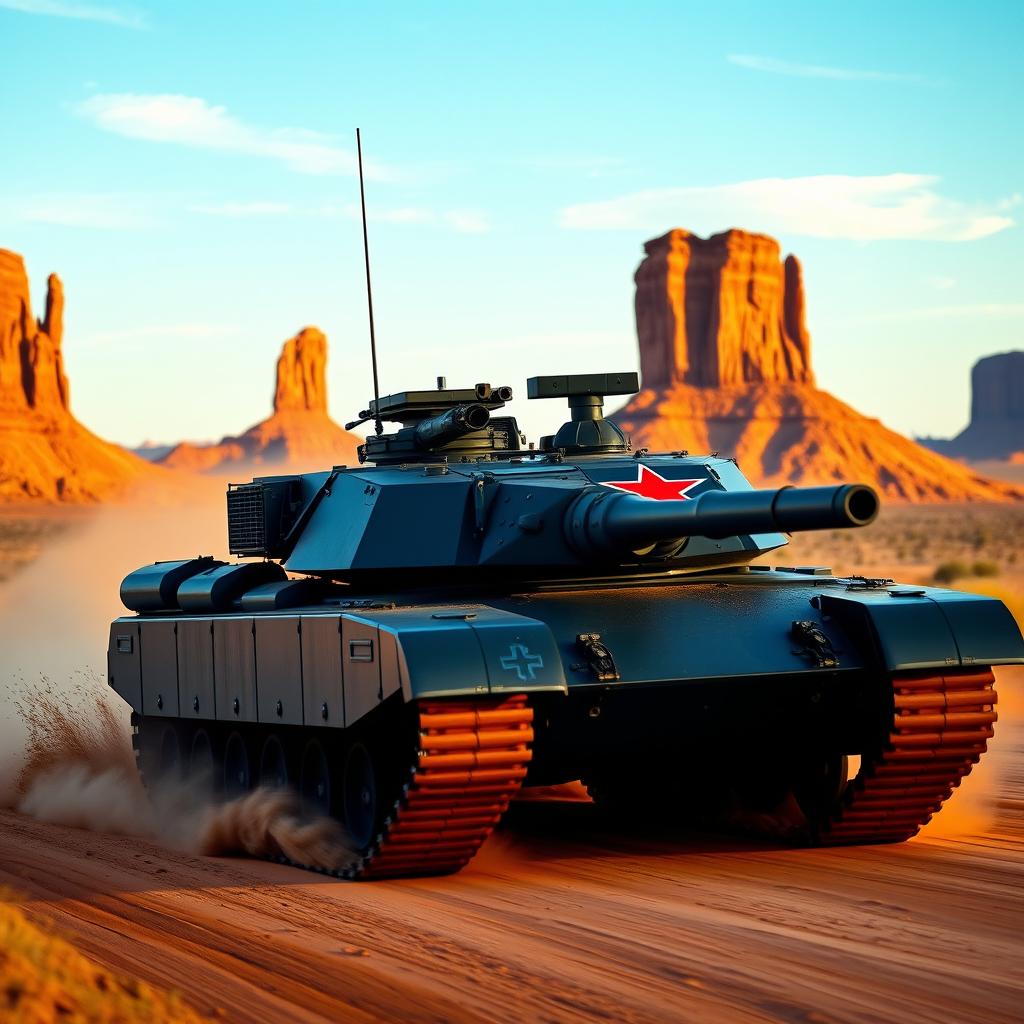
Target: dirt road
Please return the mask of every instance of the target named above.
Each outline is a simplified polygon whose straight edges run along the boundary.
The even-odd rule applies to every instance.
[[[591,806],[579,802],[518,805],[511,823],[464,873],[447,879],[345,884],[276,865],[177,854],[143,841],[93,834],[0,813],[0,884],[18,889],[31,913],[54,921],[88,954],[116,969],[180,989],[197,1008],[236,1021],[539,1021],[851,1021],[1020,1022],[1024,1017],[1024,834],[1018,826],[1024,758],[1020,726],[1005,728],[997,750],[1003,811],[977,834],[960,837],[925,835],[904,846],[810,851],[713,838],[662,834],[625,838],[600,831]]]

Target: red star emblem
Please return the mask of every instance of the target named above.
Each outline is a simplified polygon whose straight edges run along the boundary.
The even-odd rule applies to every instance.
[[[704,482],[704,478],[696,479],[667,479],[642,464],[638,464],[638,475],[636,481],[601,481],[602,485],[655,500],[690,500],[687,492],[698,484]]]

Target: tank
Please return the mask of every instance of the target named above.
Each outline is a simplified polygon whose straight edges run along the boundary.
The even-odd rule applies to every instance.
[[[569,421],[531,446],[505,410],[513,391],[488,385],[401,392],[373,401],[357,421],[375,420],[355,466],[233,483],[227,493],[228,563],[204,556],[156,563],[129,574],[120,590],[127,613],[109,628],[109,683],[130,707],[142,777],[189,777],[226,800],[262,785],[294,787],[309,813],[339,818],[351,848],[331,867],[340,878],[365,879],[455,872],[470,861],[523,789],[581,780],[608,820],[631,830],[650,823],[785,823],[789,841],[820,845],[902,842],[924,826],[984,753],[996,719],[992,666],[1024,663],[1024,641],[1006,606],[993,598],[866,577],[838,577],[825,567],[762,564],[794,531],[865,527],[878,515],[879,497],[866,485],[754,490],[733,461],[713,455],[637,450],[603,411],[604,398],[638,390],[635,372],[537,376],[528,381],[529,399],[568,401]]]

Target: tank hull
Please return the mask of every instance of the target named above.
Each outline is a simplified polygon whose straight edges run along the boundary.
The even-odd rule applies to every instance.
[[[802,799],[805,810],[799,834],[813,841],[890,841],[914,834],[983,751],[995,718],[990,666],[1024,662],[1024,640],[1001,602],[956,592],[823,575],[820,570],[776,571],[738,569],[710,574],[576,584],[554,582],[519,592],[474,589],[440,602],[434,594],[369,594],[346,602],[264,612],[211,614],[155,613],[121,617],[110,626],[109,683],[132,707],[144,776],[208,772],[217,795],[235,795],[261,784],[291,784],[322,812],[353,821],[353,758],[373,759],[382,797],[359,841],[359,855],[336,866],[339,875],[354,878],[456,870],[471,857],[520,787],[583,780],[608,813],[640,815],[651,800],[699,819],[735,805],[762,812],[796,792],[843,780],[833,794]],[[854,793],[845,765],[851,756],[870,766],[853,780],[863,788],[877,766],[887,788],[861,799],[886,808],[882,819],[847,810],[857,827],[837,819],[838,800]],[[907,730],[899,708],[909,693],[924,715],[911,722],[910,760],[901,766],[894,738]],[[423,838],[407,822],[449,822],[416,854],[399,851]],[[448,772],[449,786],[427,793],[419,782],[428,770]],[[948,727],[920,731],[957,707]]]
[[[179,612],[121,617],[111,624],[108,660],[110,684],[138,714],[156,717],[334,728],[351,727],[396,693],[402,701],[506,693],[616,693],[644,687],[690,688],[694,685],[754,680],[763,688],[789,678],[842,679],[856,674],[1024,663],[1024,642],[1007,608],[997,600],[935,588],[909,587],[798,572],[742,570],[656,580],[616,581],[582,586],[553,584],[522,593],[474,591],[460,601],[430,601],[430,595],[374,594],[340,605],[313,605],[276,612],[186,615]],[[580,637],[598,635],[612,657],[616,678],[602,681]],[[831,646],[835,664],[822,665],[822,652],[793,636],[793,622],[812,622]]]

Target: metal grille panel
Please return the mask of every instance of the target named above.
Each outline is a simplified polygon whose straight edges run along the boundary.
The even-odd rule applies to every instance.
[[[266,551],[265,501],[264,488],[261,484],[247,484],[238,486],[229,491],[227,497],[229,550],[233,554],[244,555],[263,555]]]

